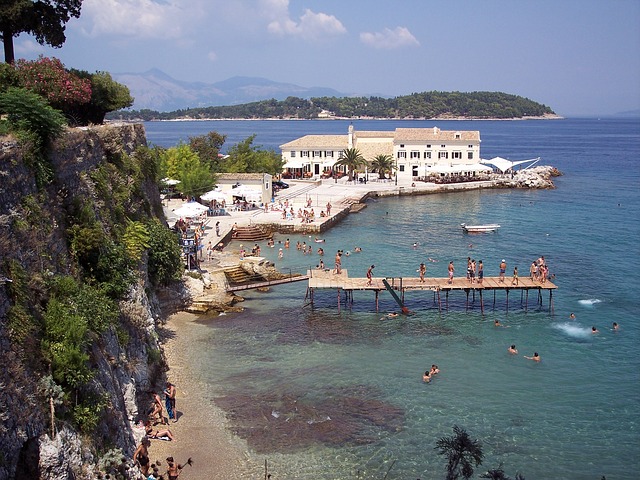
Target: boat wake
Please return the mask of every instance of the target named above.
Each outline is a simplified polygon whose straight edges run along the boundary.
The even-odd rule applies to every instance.
[[[582,339],[590,337],[592,334],[590,328],[583,327],[570,323],[563,323],[559,324],[554,324],[552,327],[572,337],[577,338],[582,338]]]
[[[579,300],[578,303],[583,306],[591,307],[597,304],[602,302],[600,299],[592,298],[591,299],[587,299]]]

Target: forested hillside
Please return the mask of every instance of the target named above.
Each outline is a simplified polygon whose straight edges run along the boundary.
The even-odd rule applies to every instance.
[[[277,118],[288,119],[292,118],[313,119],[325,116],[344,118],[397,118],[410,119],[433,118],[460,118],[479,119],[490,118],[509,119],[555,115],[550,107],[520,96],[497,92],[443,92],[431,91],[392,98],[372,97],[322,97],[307,99],[292,97],[279,101],[273,99],[239,105],[184,109],[171,112],[160,112],[149,110],[112,112],[108,118],[123,120],[166,120],[187,118],[202,119],[228,119],[233,118],[254,119]]]

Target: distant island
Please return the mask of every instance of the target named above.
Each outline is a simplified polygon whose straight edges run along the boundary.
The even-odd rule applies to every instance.
[[[283,100],[270,99],[237,105],[190,108],[164,112],[147,109],[135,110],[123,110],[110,113],[107,118],[116,121],[198,120],[215,119],[417,119],[517,119],[540,118],[560,118],[550,107],[520,96],[498,92],[444,92],[432,91],[391,98],[375,97],[320,97],[305,99],[291,96]]]

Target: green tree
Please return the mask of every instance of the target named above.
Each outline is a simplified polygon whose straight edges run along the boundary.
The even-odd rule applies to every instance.
[[[222,135],[214,131],[212,131],[207,134],[199,136],[189,137],[189,145],[192,150],[198,154],[202,162],[207,162],[210,164],[212,172],[221,172],[220,165],[221,161],[219,157],[220,150],[226,140],[226,135]]]
[[[272,150],[265,150],[252,144],[256,135],[251,135],[241,142],[231,147],[224,165],[224,171],[230,173],[268,173],[275,176],[281,174],[284,163],[281,156]]]
[[[188,197],[201,195],[214,187],[216,179],[215,175],[211,170],[208,164],[201,161],[199,155],[191,149],[189,145],[181,143],[178,146],[169,148],[160,154],[162,176],[172,178],[180,181],[176,188],[182,193]]]
[[[480,442],[471,438],[466,431],[466,430],[455,425],[453,428],[454,434],[449,437],[442,437],[437,441],[435,449],[442,455],[448,459],[446,480],[457,480],[461,476],[466,479],[470,479],[474,472],[474,462],[476,467],[481,465],[484,456]]]
[[[47,44],[55,48],[61,47],[66,40],[65,31],[67,22],[72,18],[79,18],[81,10],[82,0],[1,0],[0,7],[2,14],[0,18],[0,37],[4,45],[5,63],[13,63],[15,59],[13,44],[13,38],[19,36],[22,32],[34,35],[37,42],[43,45]]]
[[[368,163],[366,161],[358,149],[354,148],[349,148],[342,151],[342,158],[335,163],[335,165],[345,166],[348,171],[348,177],[349,181],[353,181],[353,173],[361,167],[366,165]]]
[[[150,281],[154,285],[167,285],[173,281],[179,279],[183,269],[180,249],[175,234],[157,220],[147,223],[147,227],[150,234],[149,242],[148,269]]]
[[[378,154],[372,161],[370,165],[373,172],[377,172],[380,179],[385,179],[388,172],[390,177],[395,168],[393,156],[385,154]]]

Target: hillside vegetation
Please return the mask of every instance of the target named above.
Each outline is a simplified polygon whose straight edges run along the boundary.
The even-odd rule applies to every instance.
[[[197,119],[264,119],[269,118],[292,119],[314,119],[326,116],[341,118],[391,118],[411,119],[434,118],[458,118],[481,119],[489,118],[510,119],[555,115],[550,107],[520,96],[498,92],[442,92],[432,91],[391,98],[373,97],[321,97],[306,99],[291,97],[281,101],[271,99],[239,105],[183,109],[170,112],[159,112],[151,110],[121,111],[110,113],[108,119],[133,120],[166,120],[190,118]]]

